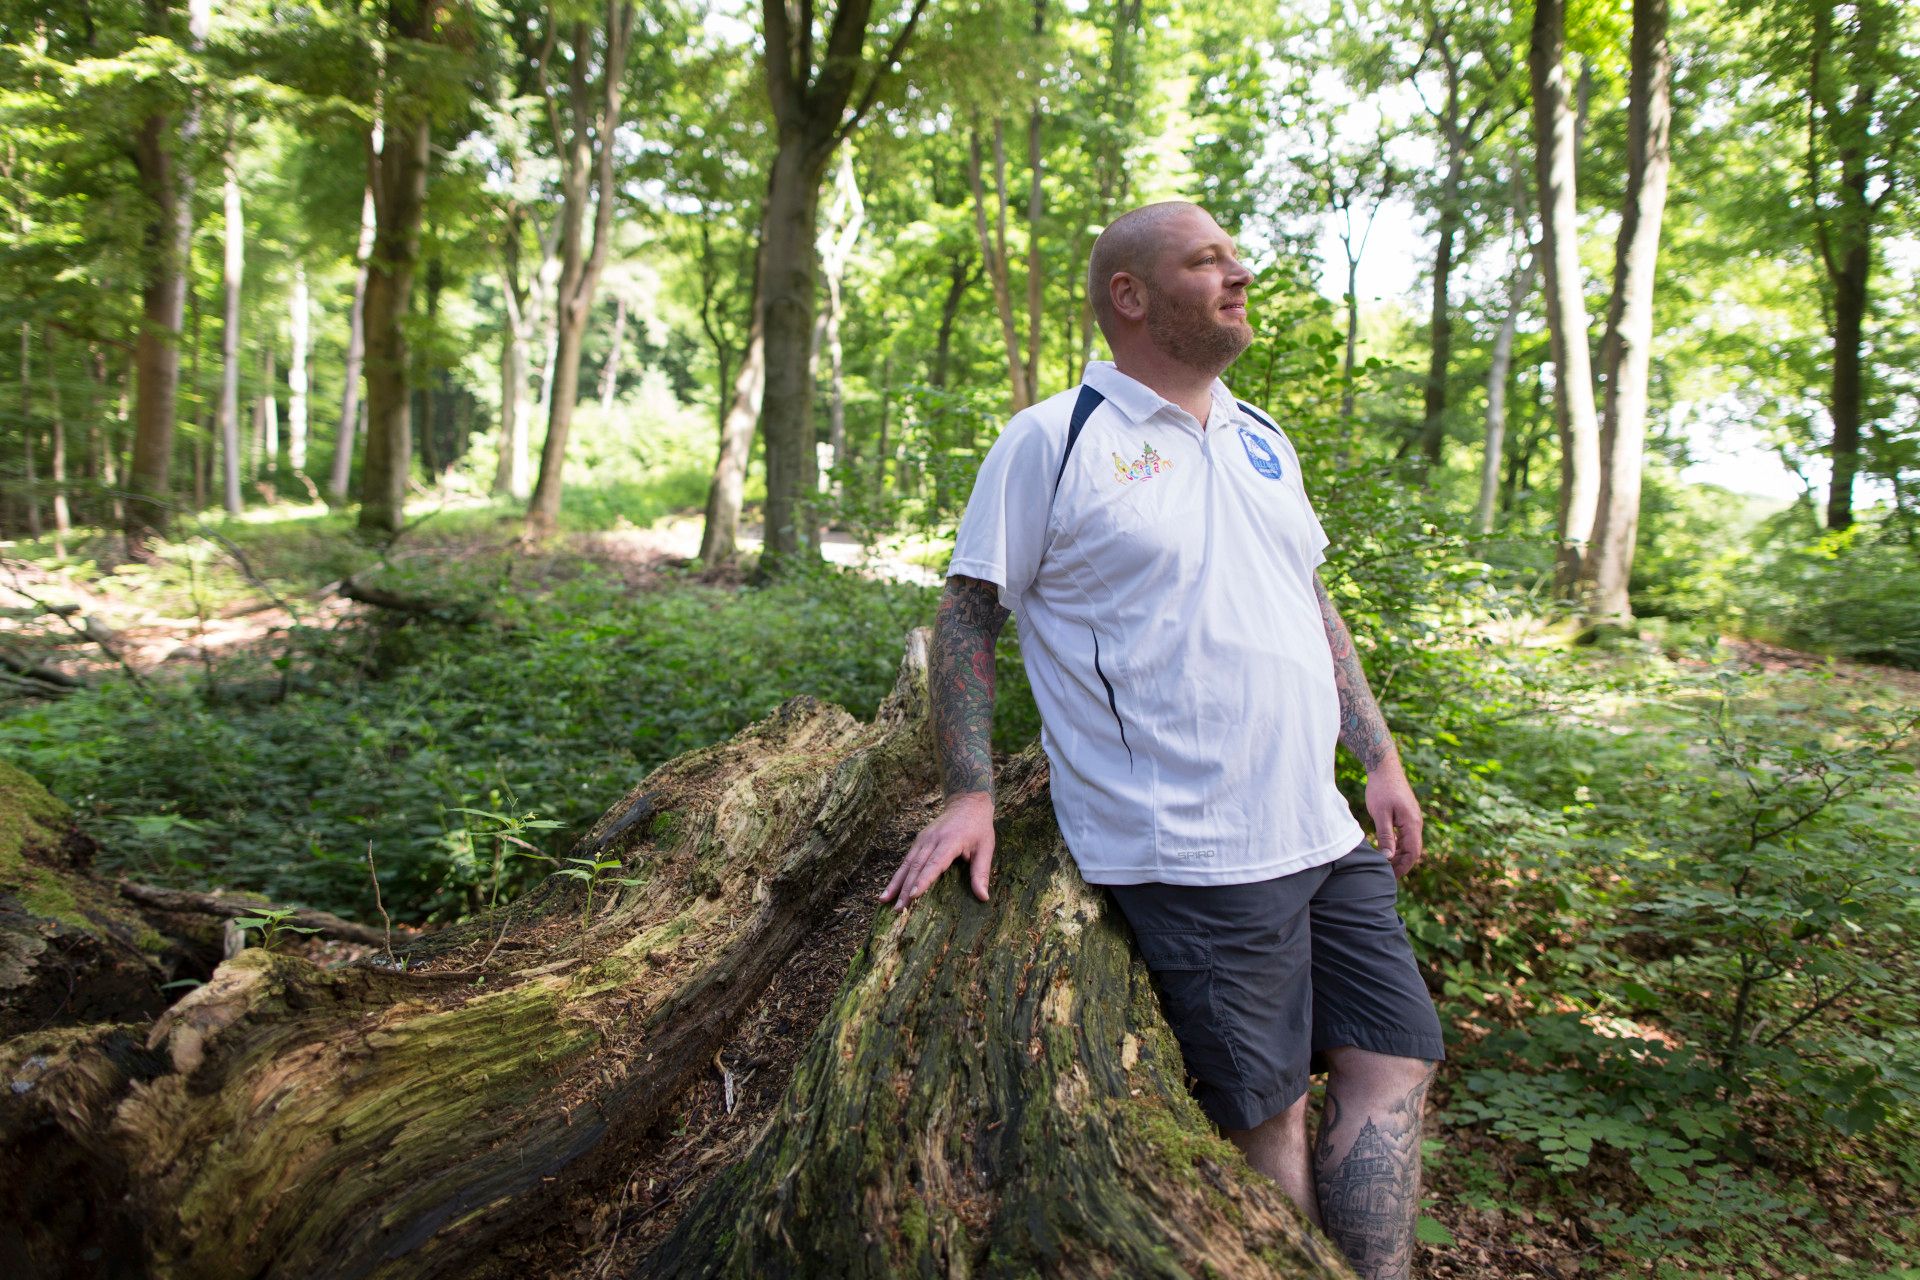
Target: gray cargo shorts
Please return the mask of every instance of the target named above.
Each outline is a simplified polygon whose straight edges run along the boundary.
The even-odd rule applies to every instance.
[[[1326,1070],[1325,1051],[1347,1045],[1383,1054],[1437,1061],[1445,1058],[1441,1027],[1396,908],[1397,883],[1385,855],[1367,841],[1331,863],[1258,883],[1198,886],[1151,883],[1107,886],[1128,920],[1178,1041],[1201,1108],[1223,1129],[1249,1130],[1293,1104],[1307,1090],[1310,1074]]]

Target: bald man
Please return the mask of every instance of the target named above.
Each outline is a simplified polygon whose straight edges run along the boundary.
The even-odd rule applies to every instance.
[[[1434,1063],[1445,1056],[1440,1026],[1395,908],[1397,881],[1421,856],[1421,813],[1347,631],[1317,575],[1327,541],[1303,488],[1296,451],[1276,422],[1229,394],[1219,377],[1250,343],[1246,270],[1230,237],[1198,206],[1174,202],[1132,210],[1104,230],[1091,251],[1088,294],[1114,360],[1089,364],[1083,384],[1017,414],[985,458],[958,535],[932,646],[932,716],[946,799],[939,817],[919,835],[881,897],[906,910],[957,858],[969,861],[973,893],[987,901],[994,840],[991,731],[995,639],[1011,611],[1021,614],[1022,653],[1040,711],[1058,824],[1086,880],[1109,887],[1154,978],[1204,1111],[1338,1244],[1364,1278],[1409,1276],[1419,1197],[1420,1121]],[[1362,761],[1379,848],[1367,841],[1333,782],[1336,740]],[[1306,1110],[1310,1074],[1330,1073],[1317,1139],[1309,1150]]]

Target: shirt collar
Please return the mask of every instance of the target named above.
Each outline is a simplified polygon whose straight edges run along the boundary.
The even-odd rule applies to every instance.
[[[1110,361],[1089,361],[1084,371],[1082,380],[1101,394],[1134,426],[1163,410],[1178,410],[1178,406],[1136,379],[1122,372]],[[1219,379],[1215,379],[1209,389],[1215,412],[1225,416],[1210,416],[1210,423],[1218,424],[1234,417],[1236,406],[1232,395]]]

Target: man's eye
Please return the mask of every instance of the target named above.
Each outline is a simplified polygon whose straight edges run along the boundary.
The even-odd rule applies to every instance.
[[[1211,255],[1208,255],[1199,260],[1199,265],[1203,265],[1210,264],[1216,261],[1215,257]]]

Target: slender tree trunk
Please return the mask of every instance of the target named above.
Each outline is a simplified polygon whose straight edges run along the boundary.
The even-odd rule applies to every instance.
[[[1483,536],[1492,532],[1495,519],[1495,505],[1499,495],[1502,457],[1506,425],[1506,395],[1519,314],[1533,288],[1534,255],[1528,252],[1516,266],[1508,291],[1506,310],[1492,348],[1486,383],[1485,441],[1479,495],[1474,523],[1477,531]]]
[[[502,334],[500,445],[492,491],[496,495],[505,494],[522,501],[526,498],[529,484],[527,421],[526,319],[523,294],[516,293],[517,283],[503,291],[507,315]]]
[[[44,335],[47,369],[46,381],[49,405],[51,502],[53,521],[53,545],[56,556],[66,555],[66,540],[71,531],[71,521],[66,489],[67,474],[66,435],[61,396],[60,374],[52,333],[49,329]]]
[[[423,106],[392,85],[385,97],[385,139],[373,169],[376,227],[365,301],[367,433],[358,528],[371,535],[397,533],[404,521],[404,505],[411,463],[410,354],[405,325],[420,248],[420,231],[427,190],[431,128]],[[396,39],[427,40],[432,34],[435,9],[424,0],[390,0],[388,23]]]
[[[297,264],[290,306],[290,361],[288,373],[289,398],[288,411],[288,441],[289,465],[296,474],[304,474],[307,461],[308,437],[308,347],[310,336],[310,296],[303,264]]]
[[[1012,412],[1016,413],[1034,403],[1032,390],[1028,382],[1012,301],[1006,231],[1007,197],[1003,121],[994,119],[994,159],[998,201],[995,228],[989,231],[984,185],[982,149],[977,131],[969,136],[969,179],[973,196],[975,224],[1000,323],[1009,375]]]
[[[1427,483],[1430,471],[1440,465],[1445,438],[1447,391],[1453,333],[1450,300],[1450,279],[1461,218],[1459,203],[1466,158],[1460,144],[1450,139],[1448,165],[1440,202],[1430,308],[1430,356],[1424,391],[1424,410],[1418,470],[1423,485]]]
[[[241,452],[238,400],[241,294],[244,265],[244,232],[241,195],[230,146],[226,156],[226,172],[224,185],[222,378],[218,417],[223,466],[223,506],[229,515],[242,511],[241,482]]]
[[[765,379],[764,315],[759,284],[756,279],[747,342],[720,425],[719,451],[706,505],[700,560],[709,567],[725,564],[735,558],[744,483],[756,423],[760,415]]]
[[[1655,274],[1670,169],[1671,79],[1667,0],[1634,0],[1629,113],[1629,171],[1616,250],[1613,289],[1602,355],[1605,383],[1601,446],[1604,461],[1591,562],[1593,617],[1623,625],[1632,618],[1628,590],[1637,537],[1648,408]]]
[[[1584,567],[1597,514],[1600,464],[1599,429],[1594,400],[1587,317],[1581,281],[1575,189],[1574,121],[1564,60],[1565,0],[1536,0],[1528,62],[1532,79],[1536,179],[1541,213],[1545,300],[1558,387],[1564,406],[1561,512],[1556,577],[1560,589],[1574,592],[1587,577]]]
[[[1343,390],[1341,404],[1341,414],[1344,427],[1343,454],[1350,453],[1356,443],[1354,370],[1356,365],[1358,312],[1357,303],[1357,272],[1360,258],[1349,252],[1347,259],[1346,292],[1346,328],[1342,370]]]
[[[1827,528],[1841,531],[1853,525],[1852,491],[1858,473],[1862,418],[1864,325],[1869,306],[1870,239],[1863,235],[1849,245],[1830,276],[1833,292],[1832,362],[1829,409],[1833,429],[1831,447],[1832,473],[1826,515]]]
[[[33,413],[31,366],[32,330],[31,323],[23,322],[20,329],[19,362],[21,414],[23,451],[23,478],[26,526],[30,537],[38,539],[43,533],[37,484],[36,446]]]
[[[264,355],[262,375],[264,382],[260,403],[262,422],[262,465],[265,473],[277,473],[279,468],[280,440],[277,391],[278,376],[276,354],[270,343]]]
[[[943,390],[947,384],[953,331],[965,292],[979,275],[969,255],[961,254],[952,258],[949,276],[949,286],[942,303],[934,354],[928,381],[930,385]]]
[[[1043,282],[1040,225],[1043,212],[1043,186],[1042,113],[1037,103],[1030,112],[1028,130],[1028,153],[1030,176],[1026,218],[1027,254],[1027,328],[1025,382],[1031,400],[1038,401],[1043,319]],[[1037,0],[1035,14],[1035,35],[1042,34],[1041,16],[1044,12],[1044,0]]]
[[[176,121],[164,107],[143,120],[136,131],[132,153],[149,210],[143,238],[146,275],[142,290],[142,316],[136,349],[135,428],[123,527],[130,555],[143,556],[152,537],[166,534],[171,507],[170,466],[173,451],[179,371],[178,345],[183,317],[193,222],[191,155],[201,129],[198,101],[189,98]],[[203,47],[210,26],[211,0],[188,0],[189,51],[197,54]],[[149,4],[156,21],[165,21],[166,7]]]
[[[417,425],[420,458],[428,478],[436,482],[446,464],[440,455],[437,437],[440,407],[436,401],[436,386],[444,381],[441,371],[424,363],[418,373],[420,404]],[[432,334],[437,331],[439,298],[444,284],[444,270],[441,258],[437,255],[427,263],[425,286],[426,301],[425,308],[426,333]]]
[[[614,164],[614,144],[622,114],[626,67],[636,9],[630,0],[606,0],[600,55],[600,83],[594,87],[588,74],[594,46],[589,23],[574,22],[567,99],[573,125],[566,133],[562,182],[561,274],[555,299],[556,341],[546,439],[543,444],[540,469],[526,518],[526,532],[535,537],[549,536],[556,528],[563,490],[566,445],[578,396],[578,373],[586,326],[612,240],[614,212],[620,199]],[[589,197],[594,197],[592,243],[585,240]]]
[[[352,462],[363,417],[362,382],[365,353],[365,306],[377,226],[374,178],[384,147],[384,122],[376,119],[369,138],[369,182],[363,194],[360,235],[356,251],[358,266],[349,319],[349,335],[343,371],[342,409],[328,485],[328,496],[337,503],[348,499]]]
[[[616,298],[616,310],[608,354],[603,367],[600,390],[600,411],[603,419],[610,418],[618,383],[627,317],[627,304],[624,295]]]

